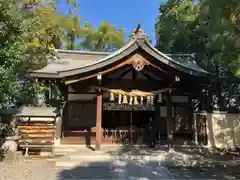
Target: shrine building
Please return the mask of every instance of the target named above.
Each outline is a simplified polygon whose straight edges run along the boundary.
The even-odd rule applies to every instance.
[[[55,59],[50,61],[44,68],[30,72],[30,76],[40,81],[58,86],[63,97],[63,106],[62,115],[58,122],[56,133],[59,134],[55,142],[57,144],[77,144],[96,145],[96,149],[100,149],[100,146],[106,144],[148,144],[149,140],[149,121],[153,121],[153,129],[155,136],[155,140],[157,144],[166,144],[171,145],[185,143],[193,144],[200,139],[200,132],[197,128],[194,116],[194,108],[193,99],[200,99],[202,95],[201,89],[204,84],[209,84],[210,80],[214,75],[201,68],[196,62],[194,54],[166,54],[158,50],[150,44],[147,36],[141,28],[137,28],[133,33],[132,37],[129,42],[120,49],[112,53],[106,52],[72,51],[74,50],[56,50],[56,55]],[[206,124],[202,123],[202,134],[206,133]]]

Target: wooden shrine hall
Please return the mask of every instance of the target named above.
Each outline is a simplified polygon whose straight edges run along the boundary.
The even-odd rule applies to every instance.
[[[56,50],[56,56],[44,68],[31,72],[30,76],[44,82],[58,86],[63,97],[64,104],[61,125],[55,130],[61,133],[59,144],[96,144],[96,149],[100,149],[100,144],[148,144],[150,139],[148,135],[152,131],[154,132],[155,142],[161,144],[172,144],[184,141],[191,143],[194,138],[193,105],[192,99],[201,96],[201,88],[202,84],[207,84],[212,75],[198,66],[194,59],[194,55],[176,54],[164,54],[152,46],[149,42],[147,36],[139,26],[133,33],[130,41],[122,48],[112,53],[102,52],[77,51],[65,50]],[[149,130],[149,123],[151,127]]]

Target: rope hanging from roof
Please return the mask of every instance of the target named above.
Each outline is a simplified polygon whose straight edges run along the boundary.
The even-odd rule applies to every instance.
[[[120,89],[112,89],[101,87],[93,87],[96,89],[100,89],[103,91],[110,92],[110,101],[114,101],[115,100],[115,96],[117,96],[118,100],[118,103],[121,104],[139,105],[139,104],[143,105],[145,99],[146,104],[150,104],[153,105],[154,103],[154,96],[158,95],[159,99],[158,98],[158,102],[160,102],[162,101],[162,97],[161,93],[162,93],[173,90],[171,89],[173,88],[168,88],[162,89],[155,91],[148,92],[136,90],[129,91],[125,91]],[[138,98],[140,100],[140,104],[138,100]]]
[[[153,96],[169,91],[173,90],[175,88],[168,88],[160,89],[155,91],[145,92],[146,91],[133,90],[129,92],[130,91],[126,91],[119,89],[111,89],[103,87],[95,86],[91,87],[94,89],[101,89],[102,91],[109,92],[113,94],[120,94],[124,96],[124,95],[131,96],[141,96],[145,97],[149,96]]]

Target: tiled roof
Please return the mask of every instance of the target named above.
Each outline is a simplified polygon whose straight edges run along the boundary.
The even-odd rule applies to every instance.
[[[37,70],[33,71],[37,73],[55,74],[60,71],[66,71],[77,68],[81,67],[87,64],[91,64],[98,60],[103,58],[112,53],[104,52],[103,52],[83,51],[56,49],[57,55],[56,59],[52,60],[49,60],[48,64],[44,68]]]
[[[33,116],[38,117],[36,116],[43,117],[56,117],[59,113],[57,109],[58,108],[52,107],[38,107],[24,106],[17,110],[18,112],[15,114],[13,115],[18,116]]]
[[[60,78],[74,75],[93,71],[94,70],[112,64],[118,60],[123,58],[132,53],[139,48],[140,48],[148,53],[153,57],[159,61],[177,70],[182,71],[189,74],[202,75],[209,75],[210,73],[201,68],[197,64],[193,59],[193,55],[178,55],[172,54],[168,55],[161,52],[152,46],[148,41],[148,40],[140,36],[141,37],[133,39],[124,46],[118,50],[112,53],[99,52],[79,51],[60,50],[56,50],[58,53],[58,58],[55,60],[49,61],[49,64],[45,67],[39,70],[32,72],[32,77],[49,77]]]

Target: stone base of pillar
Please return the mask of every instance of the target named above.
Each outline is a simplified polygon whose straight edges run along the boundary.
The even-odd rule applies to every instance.
[[[96,144],[95,147],[95,151],[100,151],[101,147],[100,149],[100,144]]]

